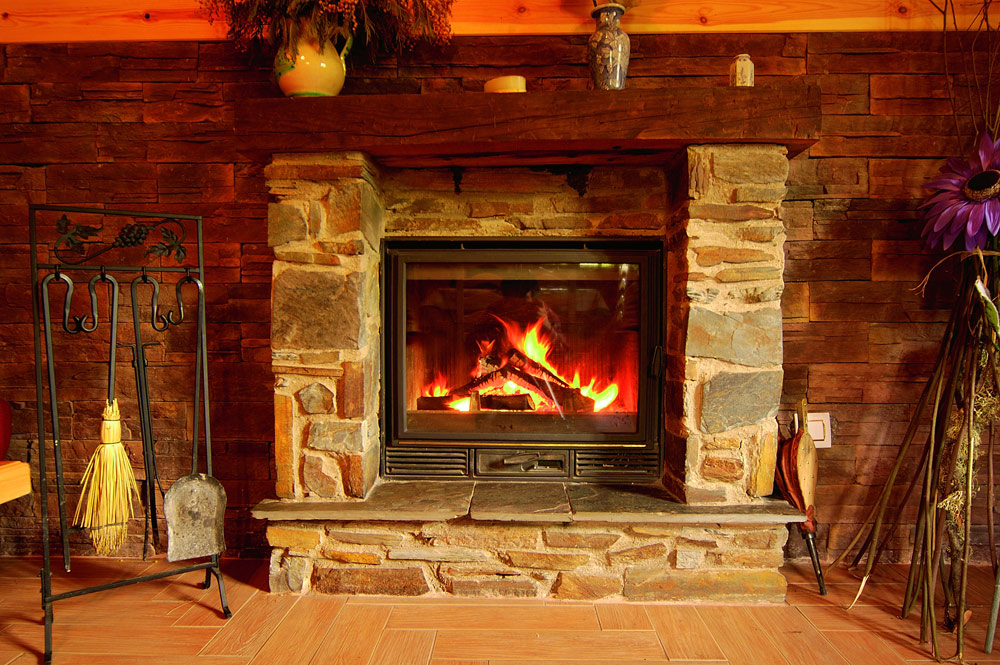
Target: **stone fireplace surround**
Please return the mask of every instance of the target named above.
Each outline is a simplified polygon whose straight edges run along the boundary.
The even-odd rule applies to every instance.
[[[751,107],[734,143],[680,137],[622,160],[622,151],[580,157],[580,152],[525,154],[524,144],[478,156],[502,145],[494,138],[481,139],[462,159],[397,154],[409,141],[395,137],[392,150],[368,137],[337,149],[274,154],[265,174],[274,201],[269,208],[269,243],[275,251],[272,296],[272,348],[275,377],[275,446],[278,500],[260,503],[253,515],[269,520],[272,591],[407,595],[444,592],[456,595],[657,600],[781,600],[786,586],[779,572],[787,524],[798,516],[788,505],[760,498],[771,492],[776,444],[774,419],[781,391],[782,202],[789,149],[798,150],[816,126],[785,127],[789,141],[744,136],[755,120]],[[380,482],[380,243],[387,237],[516,237],[632,237],[665,241],[665,472],[661,489],[562,484],[431,481]],[[493,126],[505,124],[504,107],[494,110]],[[446,153],[455,156],[454,143],[439,139]],[[805,95],[818,108],[815,92]]]

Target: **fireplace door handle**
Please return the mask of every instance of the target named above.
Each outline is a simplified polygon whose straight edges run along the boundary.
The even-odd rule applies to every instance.
[[[518,466],[523,471],[528,471],[538,466],[540,454],[536,452],[530,452],[510,456],[503,459],[502,462],[504,466]]]
[[[516,466],[522,471],[526,472],[537,468],[554,469],[563,469],[563,460],[559,459],[549,459],[543,458],[541,454],[536,452],[529,452],[506,457],[500,461],[505,466]]]
[[[662,375],[664,366],[663,347],[659,345],[655,347],[654,346],[649,369],[650,375],[654,378],[659,379]]]

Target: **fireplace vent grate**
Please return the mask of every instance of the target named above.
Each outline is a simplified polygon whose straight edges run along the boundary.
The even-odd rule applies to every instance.
[[[439,449],[390,449],[385,452],[386,473],[391,476],[469,476],[469,455],[468,450],[443,451]]]
[[[607,452],[585,451],[576,451],[576,473],[577,477],[619,479],[627,478],[634,479],[644,479],[655,478],[659,472],[659,459],[657,451],[613,451]]]

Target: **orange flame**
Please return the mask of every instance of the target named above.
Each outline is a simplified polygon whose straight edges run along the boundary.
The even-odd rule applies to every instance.
[[[596,382],[596,378],[592,378],[589,384],[581,388],[579,372],[575,372],[573,381],[569,384],[573,387],[580,390],[581,394],[595,401],[594,411],[599,412],[614,402],[618,395],[619,389],[616,383],[609,384],[603,391],[597,391],[593,389]]]
[[[446,379],[441,375],[439,374],[435,376],[434,382],[426,387],[423,394],[425,396],[436,397],[447,396],[449,391]]]

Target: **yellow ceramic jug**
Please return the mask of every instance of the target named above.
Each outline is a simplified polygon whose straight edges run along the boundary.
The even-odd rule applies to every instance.
[[[336,96],[343,87],[346,71],[346,57],[352,45],[352,36],[344,30],[343,35],[347,39],[339,53],[333,41],[328,41],[322,51],[319,50],[317,42],[302,38],[297,43],[297,55],[293,57],[289,51],[279,51],[275,58],[274,67],[275,78],[282,92],[288,97],[309,96]]]

